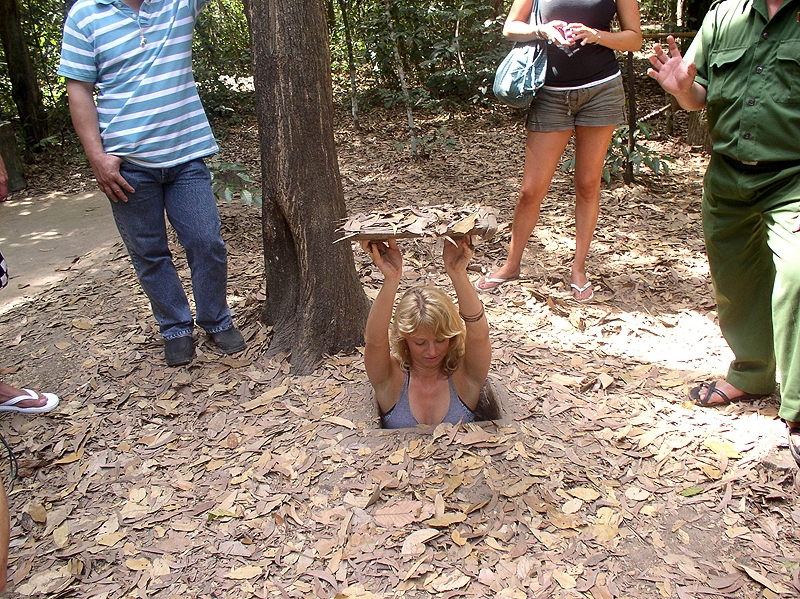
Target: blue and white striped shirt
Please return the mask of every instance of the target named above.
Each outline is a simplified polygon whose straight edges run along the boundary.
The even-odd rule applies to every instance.
[[[191,56],[194,25],[201,9],[210,0],[144,0],[138,14],[120,0],[78,0],[70,10],[65,23],[59,75],[72,79],[94,83],[98,91],[96,98],[101,138],[106,152],[146,167],[168,168],[215,153],[218,148],[197,92],[193,78]]]

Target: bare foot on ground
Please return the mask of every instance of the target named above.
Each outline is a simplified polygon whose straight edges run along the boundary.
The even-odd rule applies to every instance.
[[[4,404],[10,400],[17,397],[30,395],[25,390],[13,387],[4,383],[0,382],[0,405]],[[21,401],[15,405],[20,408],[31,408],[42,407],[46,405],[48,401],[41,393],[34,391],[37,397]]]

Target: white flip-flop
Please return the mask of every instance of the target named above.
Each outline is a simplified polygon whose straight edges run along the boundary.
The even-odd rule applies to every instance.
[[[508,282],[518,280],[520,275],[508,278],[492,277],[485,275],[477,280],[474,285],[475,289],[480,292],[492,292],[500,288],[504,284]],[[492,287],[484,288],[480,286],[481,281],[487,284],[492,284]]]
[[[4,411],[26,413],[31,414],[48,412],[54,409],[59,403],[59,397],[51,393],[42,393],[38,394],[30,389],[22,389],[28,394],[12,398],[0,404],[0,412]],[[21,407],[16,405],[24,401],[39,399],[40,396],[47,400],[45,404],[41,406],[37,406]]]
[[[592,286],[591,282],[587,281],[586,285],[580,286],[573,283],[570,284],[570,287],[575,290],[576,294],[581,294]],[[573,300],[580,302],[585,302],[591,300],[595,294],[592,287],[591,293],[588,297],[581,299],[575,298],[573,294]]]

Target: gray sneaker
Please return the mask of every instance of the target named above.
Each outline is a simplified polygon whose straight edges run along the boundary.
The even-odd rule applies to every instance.
[[[217,333],[213,333],[211,336],[219,350],[225,354],[233,354],[244,350],[247,346],[241,333],[235,326],[231,328]]]

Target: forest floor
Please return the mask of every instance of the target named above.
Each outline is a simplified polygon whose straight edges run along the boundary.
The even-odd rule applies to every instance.
[[[800,484],[777,417],[778,397],[719,409],[699,409],[686,401],[689,387],[724,374],[731,355],[719,333],[702,238],[699,198],[706,155],[664,135],[649,146],[676,159],[670,176],[641,173],[631,186],[616,180],[603,186],[601,216],[587,266],[596,298],[579,304],[568,293],[573,230],[571,177],[558,171],[528,247],[522,278],[483,296],[492,332],[494,386],[499,390],[505,415],[497,422],[389,432],[381,429],[360,354],[331,356],[311,376],[293,376],[285,359],[264,359],[271,332],[258,321],[264,286],[259,209],[236,203],[220,205],[229,252],[229,301],[250,347],[233,358],[220,355],[198,334],[199,358],[188,367],[166,368],[159,333],[121,243],[99,259],[74,261],[64,282],[0,314],[3,378],[61,394],[59,409],[43,416],[2,415],[0,430],[18,457],[20,475],[11,486],[10,596],[117,598],[477,597],[650,598],[776,597],[800,592]],[[350,214],[413,205],[480,204],[495,207],[502,227],[494,239],[477,245],[475,278],[503,260],[524,155],[521,116],[506,109],[418,113],[421,135],[430,134],[426,159],[409,156],[403,110],[363,113],[359,132],[339,113],[336,137],[345,196]],[[245,117],[236,125],[216,125],[224,160],[240,162],[258,178],[258,140],[254,121]],[[406,285],[425,281],[447,286],[434,241],[406,241]],[[56,187],[80,191],[95,188],[84,162],[67,159],[68,175],[49,164],[32,169],[31,194]],[[356,265],[368,295],[375,296],[381,277],[354,245]],[[177,252],[178,269],[186,276],[185,259]]]

